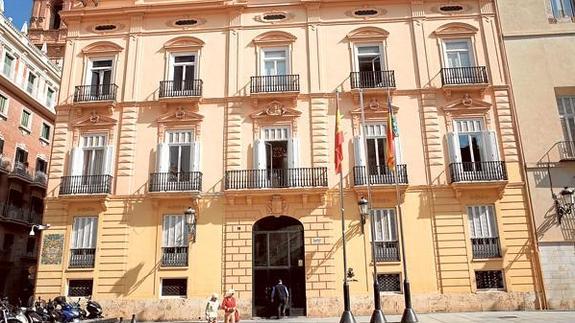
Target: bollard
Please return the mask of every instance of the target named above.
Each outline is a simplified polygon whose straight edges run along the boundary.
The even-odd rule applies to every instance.
[[[117,322],[122,323],[123,323],[123,317],[119,317],[119,321]]]
[[[136,315],[134,314],[132,314],[131,322],[129,323],[136,323]]]

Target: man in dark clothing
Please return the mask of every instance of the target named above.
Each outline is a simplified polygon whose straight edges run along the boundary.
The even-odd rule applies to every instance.
[[[276,301],[278,305],[278,319],[285,317],[285,313],[287,306],[289,298],[289,293],[288,288],[284,285],[283,284],[281,279],[279,279],[277,284],[273,287],[271,296],[272,300]]]

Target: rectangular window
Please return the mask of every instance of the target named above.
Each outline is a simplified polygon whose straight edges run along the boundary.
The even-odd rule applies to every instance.
[[[397,241],[397,229],[395,211],[394,209],[372,209],[372,215],[374,216],[375,226],[375,241]]]
[[[167,279],[163,278],[161,286],[161,296],[168,296],[187,297],[187,279],[183,278],[184,279]]]
[[[12,76],[12,72],[13,72],[15,57],[8,53],[6,53],[4,57],[3,74],[6,76],[10,78]]]
[[[574,17],[575,15],[575,5],[573,0],[550,0],[552,10],[554,18]]]
[[[495,212],[494,206],[490,205],[482,205],[478,206],[469,206],[467,209],[470,228],[471,238],[491,238],[498,237],[498,233],[497,228]]]
[[[183,172],[188,172],[192,171],[192,152],[193,133],[190,129],[185,131],[170,131],[165,133],[166,141],[169,147],[169,164],[170,162],[169,172],[175,176]]]
[[[10,250],[12,247],[14,243],[14,235],[10,233],[6,233],[4,236],[3,246],[3,250]]]
[[[377,277],[380,290],[380,292],[401,292],[400,274],[378,274]]]
[[[36,161],[36,169],[35,167],[36,172],[41,172],[45,174],[47,173],[47,162],[44,160],[40,158],[37,158]]]
[[[262,135],[264,139],[266,154],[266,158],[265,163],[267,170],[268,179],[274,179],[274,185],[287,185],[287,173],[282,170],[289,168],[288,167],[289,158],[288,153],[288,145],[290,137],[290,127],[272,127],[262,129]]]
[[[174,90],[178,91],[181,90],[189,90],[193,88],[193,82],[195,78],[196,72],[196,54],[180,54],[173,56],[172,68],[171,75],[174,82]]]
[[[28,152],[18,147],[16,149],[15,160],[15,164],[16,166],[21,165],[26,165],[28,162]]]
[[[384,70],[383,61],[382,49],[380,44],[363,44],[359,45],[356,45],[356,72],[376,72]]]
[[[55,89],[54,91],[52,88],[48,88],[47,90],[46,99],[46,106],[50,108],[52,108],[54,104]]]
[[[4,140],[3,138],[0,138],[0,155],[3,154]]]
[[[30,72],[28,74],[27,82],[26,91],[31,94],[34,94],[36,86],[36,83],[37,77],[34,73]]]
[[[8,106],[8,98],[5,96],[1,94],[0,95],[0,114],[6,116],[7,116]]]
[[[51,128],[48,124],[44,123],[42,125],[41,134],[41,138],[47,140],[45,141],[49,141],[50,139],[50,132]]]
[[[98,217],[75,217],[74,219],[72,235],[71,246],[72,249],[95,249],[97,240],[97,225]]]
[[[469,171],[479,171],[481,166],[479,163],[485,160],[483,150],[483,121],[480,119],[467,119],[463,120],[454,120],[454,129],[459,142],[459,150],[458,154],[460,155],[461,162],[464,163],[464,170]]]
[[[97,175],[102,175],[104,170],[104,160],[106,141],[106,135],[87,135],[82,137],[81,145],[83,150],[84,159],[83,166],[82,175],[86,176]]]
[[[26,110],[22,110],[20,126],[24,128],[29,130],[30,128],[32,119],[31,112]]]
[[[262,51],[262,60],[261,75],[266,76],[286,75],[289,74],[288,61],[288,48],[264,48]]]
[[[471,41],[468,39],[454,39],[452,40],[446,40],[444,43],[444,51],[445,67],[450,68],[466,67],[470,67],[474,66],[473,56],[471,49]]]
[[[493,289],[498,289],[496,290],[504,289],[504,284],[503,275],[502,271],[476,271],[475,274],[476,282],[476,286],[478,290]]]
[[[92,295],[93,287],[93,280],[89,279],[83,279],[81,280],[69,280],[68,287],[68,296],[71,297],[83,297],[90,296]]]
[[[571,142],[575,141],[575,96],[557,96],[557,102],[561,125],[565,141],[569,141]]]
[[[389,173],[386,164],[387,152],[386,125],[382,123],[378,123],[376,124],[367,124],[365,127],[365,133],[367,144],[367,156],[370,166],[369,175],[380,175]]]
[[[97,97],[103,96],[110,95],[112,90],[111,83],[112,85],[112,77],[113,59],[99,59],[97,60],[92,60],[90,63],[90,68],[88,72],[87,79],[87,85],[90,85],[90,96]]]
[[[189,236],[188,227],[185,222],[185,215],[165,215],[163,223],[163,247],[188,247]]]

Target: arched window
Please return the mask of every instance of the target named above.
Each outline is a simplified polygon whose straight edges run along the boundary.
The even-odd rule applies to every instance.
[[[62,1],[56,1],[51,5],[50,12],[50,24],[49,28],[52,29],[59,29],[61,25],[60,10],[61,12],[63,8],[63,4]]]

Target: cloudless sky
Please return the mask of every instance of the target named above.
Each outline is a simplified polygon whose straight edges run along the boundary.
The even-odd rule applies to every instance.
[[[29,19],[31,14],[32,0],[4,0],[5,8],[4,16],[8,17],[12,17],[14,25],[19,29],[26,20],[29,24]]]

